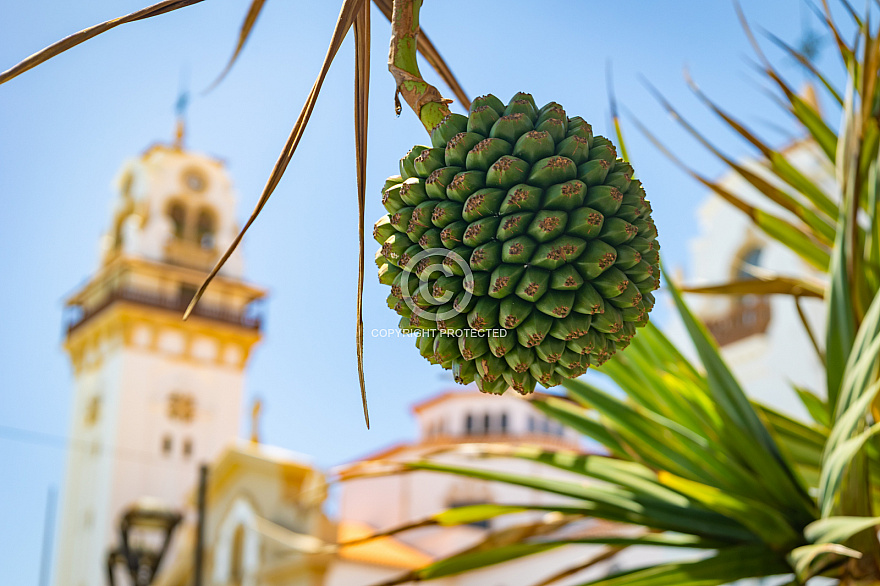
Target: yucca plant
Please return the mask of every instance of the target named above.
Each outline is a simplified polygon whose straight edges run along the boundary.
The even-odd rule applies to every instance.
[[[513,446],[466,448],[485,457],[513,457],[541,463],[572,473],[573,481],[556,481],[429,461],[393,465],[392,471],[428,470],[517,485],[571,498],[566,507],[536,507],[514,503],[475,505],[439,513],[424,523],[449,524],[469,522],[529,510],[561,513],[506,541],[503,535],[490,535],[484,544],[382,584],[386,586],[447,576],[576,543],[606,545],[602,554],[578,567],[562,568],[557,578],[567,577],[633,545],[704,550],[700,556],[633,569],[588,582],[591,586],[707,586],[775,575],[785,584],[802,585],[822,576],[844,585],[880,584],[880,544],[877,537],[880,478],[880,300],[880,212],[877,205],[880,186],[880,35],[868,9],[861,15],[843,2],[856,33],[850,45],[825,2],[821,15],[827,32],[833,37],[847,74],[843,92],[801,52],[773,38],[819,82],[842,113],[839,131],[789,85],[754,43],[767,79],[780,90],[780,103],[836,171],[836,189],[830,192],[746,126],[694,88],[709,107],[758,151],[759,170],[733,161],[663,101],[684,127],[766,198],[766,205],[756,206],[667,153],[701,183],[745,213],[757,227],[828,276],[827,289],[784,274],[690,290],[715,294],[780,294],[824,297],[828,316],[825,345],[815,344],[828,369],[826,379],[812,384],[824,394],[797,389],[812,420],[803,422],[748,399],[705,327],[690,311],[674,283],[667,287],[700,359],[692,363],[651,323],[627,349],[600,368],[621,391],[609,394],[583,379],[564,382],[566,396],[538,395],[535,407],[604,446],[607,455],[587,455]],[[555,529],[590,517],[643,526],[646,532],[635,537],[592,536],[588,539],[554,539]]]
[[[621,548],[644,545],[705,550],[700,560],[659,564],[602,579],[592,584],[651,586],[671,585],[708,586],[750,577],[783,575],[799,585],[818,575],[836,578],[843,584],[880,584],[880,557],[874,512],[877,503],[880,413],[876,407],[880,345],[880,220],[877,209],[878,181],[880,39],[867,14],[859,14],[842,1],[857,30],[856,40],[848,45],[825,3],[823,16],[848,72],[846,91],[841,91],[800,52],[789,49],[840,105],[844,117],[839,133],[794,92],[767,60],[761,60],[768,78],[780,89],[783,104],[836,167],[838,191],[828,194],[747,128],[711,102],[706,102],[759,151],[767,173],[755,174],[708,145],[775,205],[764,209],[750,205],[694,170],[694,177],[750,216],[758,227],[830,276],[827,292],[784,277],[718,286],[711,292],[821,294],[828,304],[826,399],[805,392],[801,394],[815,421],[804,423],[749,401],[703,326],[695,319],[674,287],[669,288],[698,351],[701,365],[689,363],[657,328],[649,324],[630,346],[601,368],[621,389],[621,395],[606,393],[584,381],[566,381],[567,397],[538,396],[534,405],[603,445],[609,454],[589,456],[512,447],[483,450],[486,456],[518,457],[560,468],[600,483],[550,481],[428,462],[410,463],[406,469],[449,472],[543,490],[572,498],[570,506],[539,509],[556,513],[546,530],[591,516],[645,527],[642,536],[559,540],[538,525],[530,533],[539,537],[524,541],[491,540],[482,548],[431,565],[387,584],[438,578],[573,543],[606,544],[605,559]],[[250,226],[279,181],[298,144],[332,60],[349,28],[356,29],[356,141],[358,148],[358,204],[364,207],[369,35],[369,3],[364,0],[345,0],[322,70],[245,229]],[[445,99],[420,77],[415,61],[416,48],[422,49],[452,87],[458,87],[441,58],[418,37],[418,0],[395,0],[390,69],[404,98],[429,130],[450,114]],[[70,36],[0,75],[0,84],[81,42],[117,26],[191,5],[200,0],[168,0]],[[514,504],[466,506],[426,521],[444,524],[475,521],[532,508]],[[248,35],[264,1],[253,0],[233,61]],[[391,16],[390,1],[375,2]],[[359,310],[357,332],[362,339]]]

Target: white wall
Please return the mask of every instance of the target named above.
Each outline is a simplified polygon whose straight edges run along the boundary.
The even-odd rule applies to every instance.
[[[416,472],[408,474],[352,480],[343,483],[339,511],[339,520],[365,523],[378,531],[421,520],[448,508],[455,501],[464,501],[532,505],[572,504],[573,499],[512,485],[431,472]],[[432,461],[539,478],[566,480],[582,484],[588,480],[584,477],[522,459],[508,458],[478,458],[465,452],[435,453],[439,447],[463,447],[460,442],[466,414],[490,411],[497,415],[502,409],[510,414],[510,435],[505,439],[515,442],[523,436],[535,441],[535,437],[528,434],[528,416],[541,414],[526,401],[513,395],[499,397],[463,392],[417,409],[421,430],[431,429],[430,422],[442,418],[451,423],[452,436],[442,445],[438,440],[415,444],[386,458],[396,460],[418,460],[430,452]],[[601,548],[594,546],[567,546],[549,552],[467,574],[434,581],[437,586],[515,586],[531,584],[595,555]],[[422,528],[397,535],[395,539],[437,558],[441,558],[478,544],[489,532],[540,520],[544,512],[524,512],[491,520],[488,529],[475,526]],[[404,570],[337,560],[331,567],[325,586],[363,586],[402,574]],[[642,551],[635,548],[616,559],[619,569],[644,564],[653,559],[669,559],[673,554],[657,551]],[[614,562],[607,562],[559,582],[560,586],[573,585],[605,574]],[[558,450],[560,437],[549,433],[546,437],[547,446]],[[569,437],[569,449],[578,449],[577,435],[572,433]]]
[[[771,319],[766,332],[730,344],[722,348],[722,354],[737,377],[752,397],[796,416],[806,417],[807,413],[792,389],[793,383],[807,388],[822,395],[826,394],[824,369],[803,326],[792,297],[784,295],[770,296]],[[787,248],[772,239],[754,226],[747,216],[712,194],[697,212],[699,233],[691,242],[691,258],[684,275],[685,284],[694,286],[725,283],[735,276],[739,256],[746,247],[759,246],[763,249],[759,269],[771,273],[823,282],[823,275]],[[805,143],[788,150],[789,160],[831,194],[835,194],[834,173],[812,143]],[[711,319],[724,315],[731,306],[731,298],[724,296],[708,296],[692,294],[687,296],[688,305],[700,318]],[[786,212],[767,201],[739,176],[730,175],[722,179],[723,186],[746,201],[784,216]],[[823,301],[815,299],[803,299],[802,308],[819,343],[823,348],[825,333],[825,313]],[[672,340],[684,349],[689,358],[695,358],[689,339],[673,309],[673,319],[663,327]],[[744,165],[770,180],[767,172],[748,160]]]

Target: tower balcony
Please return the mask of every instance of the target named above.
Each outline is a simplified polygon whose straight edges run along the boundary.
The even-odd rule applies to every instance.
[[[123,285],[111,290],[98,302],[87,307],[80,305],[70,305],[64,319],[64,329],[68,335],[116,303],[130,303],[169,311],[182,316],[192,297],[178,294],[171,295],[161,292],[145,290],[129,285]],[[260,330],[262,321],[261,316],[253,311],[253,303],[241,309],[209,303],[203,300],[192,310],[192,316],[241,327],[252,330]]]
[[[757,334],[765,333],[769,325],[771,317],[771,310],[769,298],[765,296],[758,297],[750,296],[736,301],[725,315],[715,318],[710,318],[705,320],[706,327],[721,347],[734,343]]]

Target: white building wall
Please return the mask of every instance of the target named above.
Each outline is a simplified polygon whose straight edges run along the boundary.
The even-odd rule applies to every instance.
[[[118,414],[120,432],[117,439],[119,462],[114,472],[111,508],[117,512],[143,496],[157,497],[175,508],[183,508],[187,495],[197,483],[199,463],[214,460],[238,432],[243,379],[243,373],[237,368],[223,368],[211,363],[200,364],[175,356],[163,355],[140,349],[126,349],[124,358],[125,372],[120,393],[123,398]],[[191,423],[168,417],[169,397],[173,392],[188,395],[194,399],[195,415]],[[171,439],[171,450],[166,454],[163,449],[163,441]],[[185,442],[190,442],[193,451],[188,455],[184,453]],[[115,537],[112,532],[117,520],[112,520],[108,538]],[[136,459],[126,458],[125,452],[140,455]]]
[[[187,496],[197,481],[199,463],[216,459],[220,452],[238,433],[244,374],[238,366],[187,360],[171,346],[160,352],[121,346],[109,349],[98,370],[85,373],[77,379],[74,420],[62,515],[58,583],[67,586],[86,586],[103,583],[106,572],[104,562],[108,550],[119,543],[119,513],[141,497],[155,496],[178,510],[184,508]],[[186,394],[194,399],[195,419],[190,423],[168,417],[170,393]],[[91,427],[85,425],[85,411],[94,395],[101,396],[100,419]],[[171,438],[171,451],[164,454],[163,440]],[[193,451],[188,455],[183,453],[185,442],[190,442]]]
[[[74,388],[74,410],[70,431],[69,457],[66,472],[60,519],[60,534],[67,544],[76,539],[80,547],[59,547],[56,576],[59,584],[74,586],[89,586],[93,584],[103,584],[106,574],[103,566],[95,561],[105,559],[106,551],[102,548],[103,538],[109,525],[109,514],[105,506],[109,498],[110,487],[107,481],[114,473],[115,460],[113,447],[117,429],[114,419],[105,415],[114,410],[118,403],[117,383],[120,377],[122,362],[120,353],[111,352],[101,358],[101,369],[87,368],[76,378]],[[87,423],[87,411],[93,397],[100,397],[99,416],[92,426]],[[96,352],[91,359],[97,361],[99,357]]]
[[[793,298],[785,295],[770,296],[770,322],[766,331],[724,346],[721,353],[751,397],[796,416],[807,417],[806,412],[792,388],[795,384],[825,395],[825,372],[799,316]],[[699,233],[690,244],[690,260],[684,275],[684,283],[699,286],[725,283],[736,277],[743,252],[752,247],[761,247],[762,253],[757,271],[811,280],[821,285],[824,280],[823,274],[755,227],[747,216],[713,194],[697,211]],[[836,193],[833,171],[815,145],[806,142],[793,146],[787,153],[789,160],[830,194]],[[697,316],[709,320],[723,316],[733,305],[729,296],[686,295],[688,304]],[[722,186],[747,202],[785,217],[786,212],[774,204],[770,204],[743,179],[731,174],[722,180]],[[824,347],[826,317],[823,301],[805,297],[801,302],[802,309],[820,346]],[[675,311],[664,329],[691,359],[696,355]],[[745,162],[747,168],[771,180],[767,171],[752,162]]]
[[[419,460],[430,454],[434,462],[509,473],[529,477],[574,482],[580,485],[590,481],[584,477],[524,459],[477,457],[464,442],[497,439],[512,443],[531,443],[555,450],[564,449],[580,451],[579,439],[576,433],[542,426],[543,416],[526,401],[511,393],[502,397],[484,395],[474,392],[460,392],[416,408],[421,435],[420,442],[377,458],[381,460],[406,461]],[[350,480],[343,483],[339,512],[339,522],[360,522],[379,531],[422,520],[453,505],[484,502],[541,506],[574,503],[573,499],[523,487],[447,474],[420,471],[406,474]],[[479,571],[433,581],[438,586],[519,586],[537,583],[555,573],[581,563],[601,550],[600,546],[567,546],[518,561],[501,564]],[[489,521],[488,526],[425,527],[396,535],[395,539],[437,559],[451,555],[481,542],[486,534],[541,520],[546,512],[532,511],[497,517]],[[342,559],[331,565],[325,586],[364,586],[403,574],[404,570],[360,563]],[[633,549],[632,552],[559,582],[560,586],[573,585],[606,574],[615,562],[621,568],[647,564],[654,560],[673,559],[674,553]],[[501,412],[508,413],[508,435],[465,436],[465,416],[489,413],[497,421]],[[441,418],[450,432],[444,437],[429,434]],[[539,425],[529,425],[530,418]]]

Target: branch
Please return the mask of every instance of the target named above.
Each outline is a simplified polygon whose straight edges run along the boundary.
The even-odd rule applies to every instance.
[[[439,90],[422,79],[417,62],[417,39],[419,32],[419,16],[422,0],[394,0],[392,18],[392,36],[390,45],[388,66],[397,86],[397,93],[402,95],[407,103],[416,114],[429,132],[450,113],[448,105],[451,101],[442,97]]]

